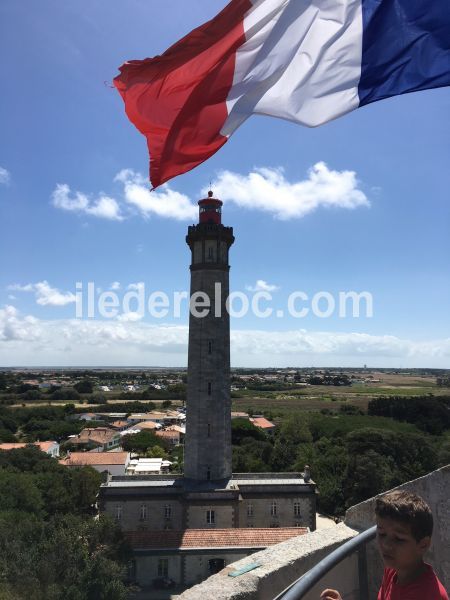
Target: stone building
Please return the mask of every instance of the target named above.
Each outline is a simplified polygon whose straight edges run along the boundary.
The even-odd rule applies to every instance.
[[[206,530],[266,530],[267,536],[261,535],[260,547],[270,545],[270,540],[276,539],[275,529],[283,530],[289,538],[316,527],[316,490],[307,468],[304,473],[266,473],[232,474],[230,371],[230,327],[226,303],[229,293],[229,250],[234,241],[233,228],[221,225],[222,202],[209,193],[207,198],[199,201],[200,212],[199,223],[188,228],[187,243],[191,251],[191,308],[189,324],[189,340],[186,430],[184,445],[184,475],[113,477],[100,487],[99,508],[116,519],[128,536],[135,551],[134,578],[143,585],[165,577],[184,585],[190,584],[184,575],[186,547],[184,545],[187,531],[203,541],[197,550],[197,559],[207,561],[202,564],[223,566],[255,551],[255,546],[247,547],[247,542],[239,543],[249,534],[235,535],[234,546],[228,538],[226,549],[217,555],[216,549],[207,547]],[[210,568],[196,569],[195,581],[211,573]],[[168,547],[152,544],[151,539],[163,540],[166,531]],[[168,549],[171,555],[179,558],[166,561]]]

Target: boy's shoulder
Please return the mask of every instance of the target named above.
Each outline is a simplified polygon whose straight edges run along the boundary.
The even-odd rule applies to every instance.
[[[385,568],[382,584],[378,596],[378,600],[425,600],[449,600],[448,596],[444,587],[435,573],[431,565],[426,564],[426,568],[422,574],[413,582],[409,584],[403,585],[398,584],[396,580],[396,570],[389,568]]]

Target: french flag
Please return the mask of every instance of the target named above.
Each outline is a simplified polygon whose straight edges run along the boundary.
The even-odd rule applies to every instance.
[[[311,127],[315,127],[369,103],[399,94],[450,85],[450,0],[232,0],[216,17],[191,32],[160,56],[126,62],[113,82],[122,96],[129,119],[146,138],[150,155],[150,179],[154,188],[200,164],[217,151],[251,114],[262,114],[281,118]]]

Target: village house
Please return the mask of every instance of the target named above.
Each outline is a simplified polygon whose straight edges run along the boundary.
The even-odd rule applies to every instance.
[[[116,420],[109,424],[109,427],[117,431],[123,431],[129,427],[129,423],[125,420]]]
[[[180,431],[177,431],[170,427],[164,430],[159,430],[155,432],[156,436],[162,439],[170,444],[174,446],[180,445],[181,439],[181,435]]]
[[[156,423],[153,421],[143,421],[133,426],[134,428],[139,430],[140,431],[144,430],[151,431],[155,431],[161,429],[162,426],[158,423]]]
[[[170,461],[159,458],[132,458],[130,461],[126,471],[126,475],[158,475],[168,473],[169,469],[172,464]]]
[[[71,436],[67,441],[72,445],[80,447],[85,447],[87,450],[92,449],[99,452],[104,451],[111,450],[120,446],[121,438],[120,433],[106,427],[99,427],[95,428],[85,428],[77,436]]]
[[[65,459],[59,460],[60,464],[69,467],[76,467],[89,466],[101,473],[107,472],[111,475],[118,476],[125,476],[130,460],[130,453],[126,452],[70,452]]]
[[[231,418],[233,419],[238,418],[249,419],[249,414],[245,412],[231,412]]]
[[[9,450],[23,448],[29,445],[33,445],[38,447],[43,452],[55,458],[59,456],[60,446],[58,442],[54,441],[41,441],[43,442],[23,443],[0,443],[0,450],[8,451]]]
[[[125,537],[135,551],[130,575],[142,585],[156,585],[161,578],[185,586],[192,586],[220,571],[227,565],[268,547],[307,533],[308,528],[296,528],[256,529],[222,529],[210,530],[187,529],[179,531],[142,531],[126,532]]]
[[[271,422],[265,418],[263,417],[253,417],[248,420],[255,426],[261,429],[265,432],[269,434],[273,434],[274,431],[276,426]]]

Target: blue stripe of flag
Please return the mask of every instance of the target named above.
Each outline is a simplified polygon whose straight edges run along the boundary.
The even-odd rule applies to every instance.
[[[450,85],[450,0],[362,0],[363,28],[362,69],[358,91],[361,105],[399,94]]]

